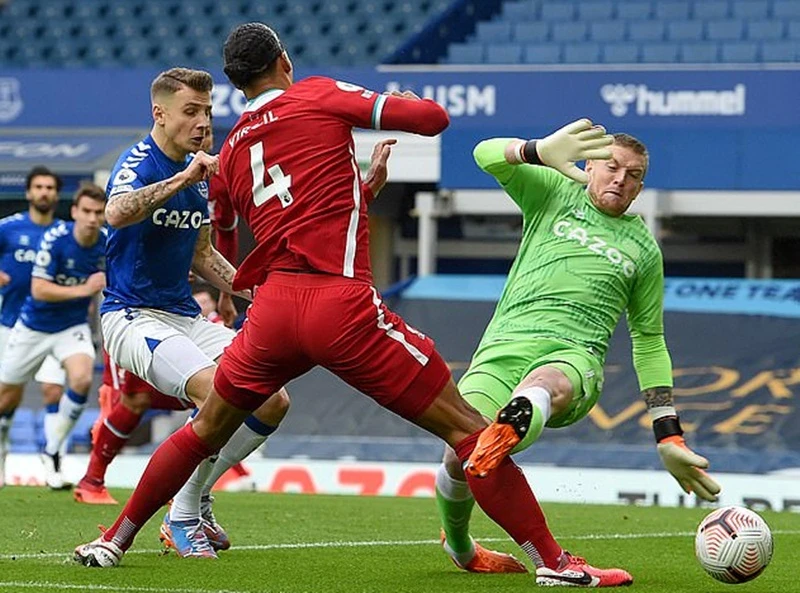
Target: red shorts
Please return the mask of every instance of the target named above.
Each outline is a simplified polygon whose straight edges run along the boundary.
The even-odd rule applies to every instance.
[[[412,328],[385,306],[376,290],[368,283],[325,274],[273,272],[258,290],[243,327],[225,351],[215,376],[215,390],[230,404],[240,409],[254,411],[272,394],[290,381],[318,365],[327,369],[386,408],[410,420],[423,413],[445,386],[451,375],[445,362],[436,351],[433,340]]]

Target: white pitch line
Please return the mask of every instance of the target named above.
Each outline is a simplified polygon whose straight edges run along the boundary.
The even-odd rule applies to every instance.
[[[21,589],[40,589],[55,590],[100,591],[124,592],[137,593],[250,593],[245,591],[224,590],[212,589],[186,589],[142,587],[117,585],[83,584],[64,583],[54,582],[38,582],[0,581],[0,589],[11,588],[16,590]]]
[[[308,542],[246,545],[240,546],[233,546],[230,550],[251,551],[329,548],[375,547],[402,546],[440,545],[440,541],[436,539],[427,539],[423,540],[383,540]],[[585,540],[624,540],[651,539],[669,537],[694,537],[695,531],[679,532],[603,534],[559,535],[555,539],[584,541]],[[0,554],[0,560],[63,558],[69,557],[69,552],[52,552],[9,554]],[[165,550],[161,549],[132,549],[126,554],[158,554]],[[476,537],[480,542],[501,542],[510,541],[508,537]],[[800,530],[773,530],[772,533],[778,535],[800,535]]]

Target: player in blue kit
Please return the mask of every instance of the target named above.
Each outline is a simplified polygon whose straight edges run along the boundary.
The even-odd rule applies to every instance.
[[[42,456],[49,475],[60,474],[60,448],[85,407],[92,380],[95,351],[87,318],[91,298],[105,287],[105,255],[106,233],[103,227],[104,219],[105,195],[102,189],[94,185],[81,185],[75,195],[71,211],[74,222],[59,222],[45,232],[38,247],[31,276],[31,293],[23,304],[17,321],[10,333],[0,367],[0,401],[3,409],[15,408],[21,400],[25,383],[30,380],[48,355],[52,355],[66,371],[68,388],[60,400],[58,410]],[[59,484],[49,483],[54,488]]]
[[[27,212],[17,213],[0,220],[0,360],[12,328],[16,322],[22,305],[30,293],[31,272],[38,247],[44,232],[57,221],[54,217],[62,182],[57,175],[45,167],[37,166],[30,170],[26,178],[26,195],[29,205]],[[34,377],[42,386],[43,399],[47,410],[44,422],[45,434],[52,433],[65,380],[64,372],[57,360],[48,355]],[[16,406],[0,402],[0,488],[5,484],[5,461],[9,446],[9,432]],[[48,473],[47,482],[61,488],[62,480],[59,473]]]
[[[150,135],[121,155],[112,172],[107,189],[107,219],[110,226],[108,246],[108,287],[100,310],[105,346],[114,363],[143,379],[165,394],[201,405],[211,389],[217,360],[236,334],[232,330],[203,318],[188,281],[191,270],[223,292],[230,293],[235,268],[212,247],[208,202],[208,178],[217,171],[217,158],[203,151],[211,130],[211,76],[206,72],[175,67],[158,75],[151,85],[153,125]],[[216,551],[230,547],[227,535],[214,519],[209,498],[201,499],[207,481],[253,452],[275,429],[288,410],[289,399],[282,389],[246,420],[215,459],[206,459],[174,498],[161,529],[162,540],[184,557],[216,558]],[[249,299],[249,291],[238,294]]]

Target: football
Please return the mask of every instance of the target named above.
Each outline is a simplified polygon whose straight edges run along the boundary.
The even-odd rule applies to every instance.
[[[696,556],[704,570],[713,578],[724,583],[738,584],[752,580],[762,573],[769,563],[773,553],[772,534],[766,522],[756,513],[744,507],[729,506],[715,510],[704,518],[697,530],[695,542]]]

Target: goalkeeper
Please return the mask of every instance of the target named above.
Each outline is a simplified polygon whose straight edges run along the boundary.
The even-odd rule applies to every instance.
[[[604,129],[583,118],[538,141],[501,138],[482,141],[474,150],[475,160],[482,169],[493,176],[523,212],[522,242],[495,311],[459,388],[465,399],[493,422],[482,434],[464,469],[475,476],[487,475],[507,454],[524,450],[537,440],[545,427],[561,428],[584,418],[599,398],[603,382],[603,365],[609,338],[625,310],[633,346],[633,363],[653,425],[659,456],[683,490],[713,502],[721,489],[703,470],[709,462],[687,448],[673,402],[671,362],[664,338],[663,315],[663,266],[660,248],[640,217],[625,213],[641,191],[648,166],[648,151],[640,141],[627,134],[608,135]],[[483,549],[469,536],[468,523],[474,502],[457,456],[448,448],[436,479],[436,496],[443,527],[443,547],[459,567],[476,572],[519,572],[522,567],[512,557]],[[602,577],[590,584],[591,566],[554,570],[542,564],[540,549],[525,550],[537,565],[537,582],[550,585],[595,586],[626,584]],[[586,160],[585,172],[574,164]]]

